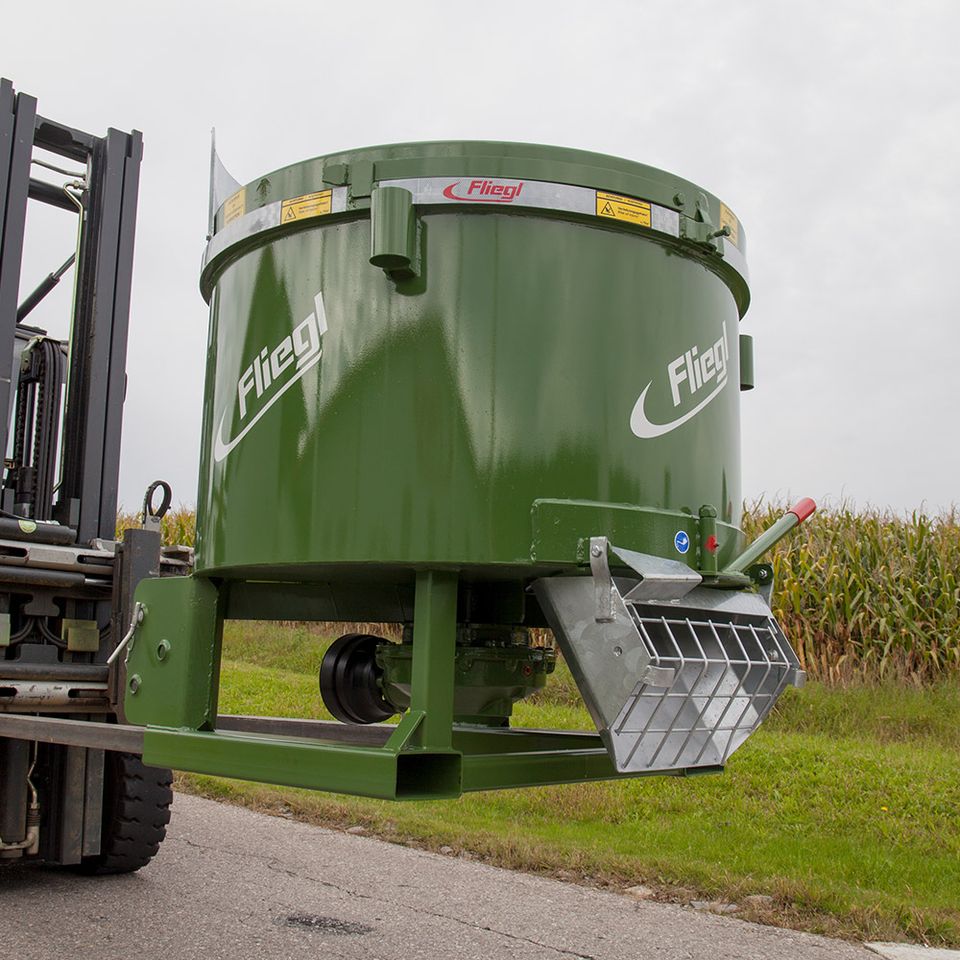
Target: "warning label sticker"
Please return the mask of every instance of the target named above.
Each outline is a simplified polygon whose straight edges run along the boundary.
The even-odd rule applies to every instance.
[[[223,224],[224,226],[244,215],[245,211],[246,192],[245,188],[241,188],[226,200],[223,207]]]
[[[651,205],[647,202],[620,195],[596,191],[596,215],[627,222],[637,225],[647,227],[651,227]]]
[[[725,204],[721,203],[720,208],[720,228],[729,227],[729,238],[734,245],[739,247],[739,222],[737,218],[729,208]]]
[[[281,224],[329,214],[332,208],[332,189],[309,194],[283,201],[281,205],[281,213],[280,220]]]

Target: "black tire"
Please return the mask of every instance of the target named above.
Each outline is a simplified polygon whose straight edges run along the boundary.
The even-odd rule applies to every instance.
[[[172,775],[171,770],[145,766],[139,756],[109,751],[105,757],[101,854],[84,858],[77,869],[84,874],[101,875],[129,873],[142,868],[155,856],[166,833],[172,799]]]

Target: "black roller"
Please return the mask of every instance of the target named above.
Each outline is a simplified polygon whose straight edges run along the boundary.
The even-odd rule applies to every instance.
[[[385,721],[397,712],[383,697],[378,681],[379,673],[375,660],[376,646],[386,641],[377,636],[365,634],[348,634],[339,638],[328,648],[321,662],[319,677],[320,692],[324,705],[335,718],[346,723],[367,724]]]

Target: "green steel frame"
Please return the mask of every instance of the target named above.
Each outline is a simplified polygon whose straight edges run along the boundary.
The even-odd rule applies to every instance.
[[[127,650],[126,719],[145,726],[144,760],[190,771],[392,799],[458,796],[465,791],[637,776],[618,772],[598,734],[466,726],[454,722],[457,623],[527,627],[546,623],[526,588],[539,577],[589,573],[591,537],[687,564],[714,582],[748,587],[747,574],[722,574],[744,547],[740,526],[739,387],[753,385],[750,344],[737,346],[738,324],[749,303],[743,228],[721,200],[684,179],[618,158],[539,145],[457,142],[378,146],[319,158],[278,170],[213,202],[214,219],[200,282],[211,309],[194,577],[142,583],[136,596],[146,613]],[[410,705],[395,728],[217,716],[222,627],[226,619],[413,622]],[[724,358],[706,401],[691,357],[711,346]],[[665,376],[686,354],[690,392],[679,408]]]
[[[429,570],[416,573],[411,706],[397,726],[356,727],[331,723],[217,717],[220,650],[225,604],[215,582],[199,577],[143,581],[136,595],[145,613],[129,647],[127,661],[127,720],[146,725],[143,754],[146,763],[215,775],[395,800],[458,797],[462,792],[620,778],[597,733],[473,727],[453,723],[454,662],[457,615],[458,576],[451,572]]]

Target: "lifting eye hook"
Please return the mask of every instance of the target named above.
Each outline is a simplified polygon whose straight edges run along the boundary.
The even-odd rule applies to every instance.
[[[148,486],[144,498],[142,512],[142,523],[145,528],[159,530],[161,520],[171,507],[172,493],[170,485],[164,480],[156,480]],[[162,497],[159,506],[155,508],[153,504],[154,495],[158,489],[162,491]]]

